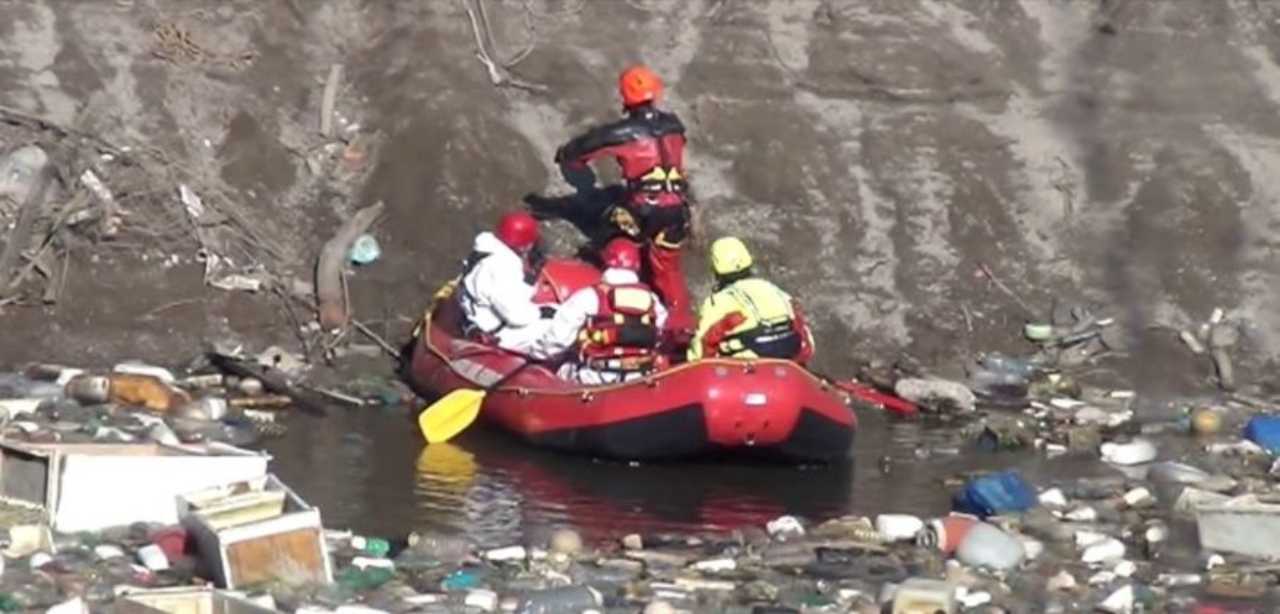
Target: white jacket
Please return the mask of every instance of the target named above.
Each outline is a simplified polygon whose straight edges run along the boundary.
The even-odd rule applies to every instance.
[[[578,338],[579,334],[590,318],[598,314],[599,308],[599,297],[594,287],[586,287],[576,291],[560,306],[549,327],[535,346],[534,353],[544,357],[556,357],[572,347]],[[635,272],[619,268],[609,268],[603,272],[603,283],[611,285],[633,284],[639,281]],[[658,297],[654,295],[657,328],[661,329],[665,323],[668,313]]]
[[[498,333],[500,338],[507,328],[517,329],[536,324],[540,319],[539,307],[532,301],[536,289],[525,281],[524,263],[521,257],[490,232],[483,232],[475,238],[473,252],[489,254],[478,262],[462,279],[460,305],[464,314],[472,324],[485,333]]]

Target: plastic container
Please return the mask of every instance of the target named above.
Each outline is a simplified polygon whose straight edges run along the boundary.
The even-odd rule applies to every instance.
[[[891,613],[896,614],[916,614],[926,612],[930,614],[942,613],[947,614],[953,614],[957,609],[954,588],[945,581],[932,579],[918,578],[909,578],[899,586],[893,598]]]
[[[1108,442],[1101,444],[1099,448],[1102,460],[1109,463],[1117,465],[1128,466],[1148,463],[1154,461],[1157,456],[1157,448],[1152,441],[1141,438],[1137,438],[1125,443]],[[1280,437],[1277,442],[1280,444]]]
[[[1005,471],[977,478],[971,481],[953,497],[953,510],[975,515],[981,518],[1004,513],[1025,511],[1037,505],[1037,495],[1031,485],[1016,471]]]
[[[954,553],[973,526],[979,523],[978,519],[972,516],[954,514],[946,517],[931,520],[917,537],[916,542],[920,547],[935,548],[947,555]]]
[[[116,365],[112,368],[113,373],[125,374],[142,375],[153,377],[167,384],[172,385],[176,383],[176,379],[172,372],[165,368],[134,361],[128,361]]]
[[[1268,452],[1274,455],[1280,452],[1280,416],[1258,415],[1250,419],[1244,430],[1244,437],[1261,447]]]
[[[90,405],[104,403],[109,399],[110,387],[110,380],[107,376],[81,375],[73,378],[67,383],[65,389],[66,395],[81,403]]]
[[[956,552],[956,558],[967,565],[997,570],[1013,569],[1026,558],[1026,551],[1021,540],[993,525],[986,523],[977,523],[968,533]]]
[[[875,526],[878,533],[889,541],[911,541],[924,529],[924,523],[920,518],[905,514],[882,514],[876,517]]]
[[[371,263],[377,260],[381,254],[381,250],[376,238],[369,234],[362,234],[353,243],[349,253],[350,260],[355,264],[364,265]]]

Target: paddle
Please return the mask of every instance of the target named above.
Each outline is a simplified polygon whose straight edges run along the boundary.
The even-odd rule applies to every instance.
[[[850,380],[839,380],[834,378],[826,377],[827,381],[838,388],[857,398],[875,405],[879,405],[892,412],[904,416],[915,416],[919,411],[918,406],[911,402],[891,394],[881,392],[873,387]]]
[[[490,385],[480,390],[465,388],[452,391],[423,410],[420,415],[418,421],[422,433],[429,444],[446,442],[456,436],[470,426],[477,419],[480,408],[487,394],[503,384],[535,362],[530,360],[512,370]]]

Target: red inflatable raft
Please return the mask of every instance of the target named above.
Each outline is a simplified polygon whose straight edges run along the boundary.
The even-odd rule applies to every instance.
[[[553,365],[529,365],[487,395],[481,410],[481,418],[538,446],[604,457],[641,460],[670,459],[729,453],[803,462],[839,460],[851,456],[856,419],[841,393],[791,361],[765,360],[706,360],[678,365],[640,380],[615,385],[586,386],[557,377]],[[523,357],[464,338],[459,331],[460,312],[454,300],[442,293],[419,327],[414,339],[408,378],[415,391],[425,396],[442,395],[459,388],[485,388],[526,363]],[[543,303],[561,302],[574,290],[598,281],[599,272],[583,262],[560,260],[547,263],[540,276],[537,300]]]

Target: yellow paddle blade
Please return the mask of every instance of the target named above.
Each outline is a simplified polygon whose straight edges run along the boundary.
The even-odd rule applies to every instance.
[[[475,421],[485,396],[485,391],[469,389],[459,389],[448,394],[425,409],[419,416],[419,426],[427,442],[433,444],[447,441],[463,431]]]

